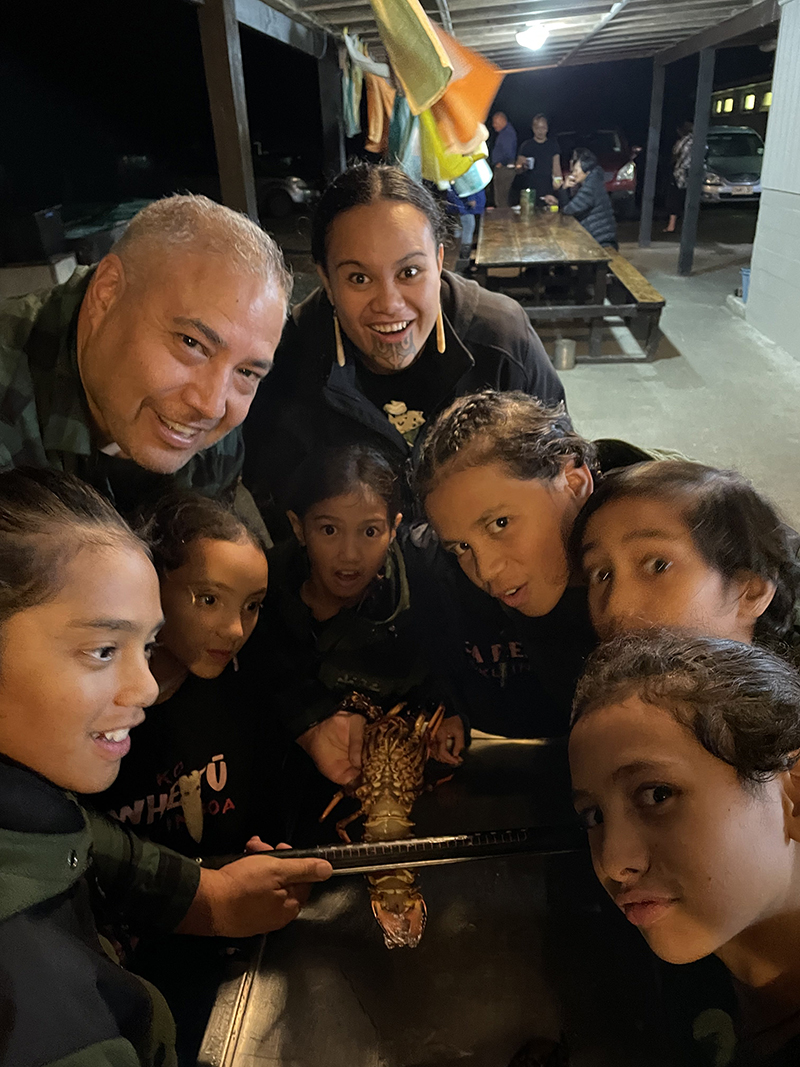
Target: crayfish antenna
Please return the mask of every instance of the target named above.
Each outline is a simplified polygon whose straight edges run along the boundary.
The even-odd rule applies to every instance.
[[[333,797],[318,820],[321,824],[340,802],[344,797],[344,791],[340,789]]]
[[[427,731],[429,738],[433,738],[438,730],[445,716],[444,704],[439,704],[434,714],[428,722]]]

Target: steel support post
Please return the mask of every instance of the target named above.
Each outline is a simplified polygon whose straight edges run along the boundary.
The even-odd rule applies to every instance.
[[[337,45],[333,38],[328,37],[324,55],[318,61],[318,73],[323,145],[323,167],[326,179],[330,180],[345,169],[344,117],[342,91],[342,76],[338,60]]]
[[[639,247],[647,247],[651,245],[653,213],[660,143],[664,95],[665,67],[655,60],[653,69],[649,129],[646,151],[644,181],[639,234]]]
[[[235,0],[205,0],[198,12],[204,63],[215,142],[223,204],[245,213],[257,223],[258,217],[238,23],[236,15]]]
[[[704,170],[706,147],[710,118],[715,59],[715,48],[706,48],[700,53],[694,121],[693,144],[687,184],[678,265],[679,275],[691,275],[697,235]]]

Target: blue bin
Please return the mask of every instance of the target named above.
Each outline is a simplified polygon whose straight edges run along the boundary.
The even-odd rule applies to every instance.
[[[747,302],[748,298],[750,279],[750,274],[751,272],[750,267],[743,267],[741,270],[741,278],[742,298],[743,302]]]

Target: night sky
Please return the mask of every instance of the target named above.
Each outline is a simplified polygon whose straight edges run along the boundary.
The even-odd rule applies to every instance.
[[[54,203],[72,204],[165,194],[178,188],[219,195],[215,158],[195,7],[180,0],[27,0],[3,4],[0,63],[0,199],[17,207],[38,208]],[[552,130],[598,126],[620,126],[632,144],[646,143],[652,61],[640,60],[509,75],[496,101],[524,137],[533,114],[542,110],[550,116]],[[321,168],[320,121],[315,60],[248,30],[241,31],[251,136],[276,155],[301,155],[306,172]],[[668,68],[664,141],[671,144],[675,124],[692,115],[697,59],[691,58]],[[717,54],[717,87],[770,75],[773,55],[750,48],[722,50]]]

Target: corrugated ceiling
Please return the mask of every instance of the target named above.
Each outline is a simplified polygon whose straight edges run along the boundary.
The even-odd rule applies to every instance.
[[[752,7],[754,3],[725,0],[628,0],[612,5],[612,0],[449,0],[448,6],[456,39],[487,56],[505,70],[649,57]],[[279,0],[271,4],[307,23],[337,31],[347,28],[350,33],[358,33],[370,44],[373,55],[380,59],[383,54],[368,0]],[[532,21],[543,22],[551,34],[542,48],[534,52],[517,45],[514,35]],[[436,0],[421,0],[434,21],[441,21]],[[620,8],[612,17],[612,6]]]

